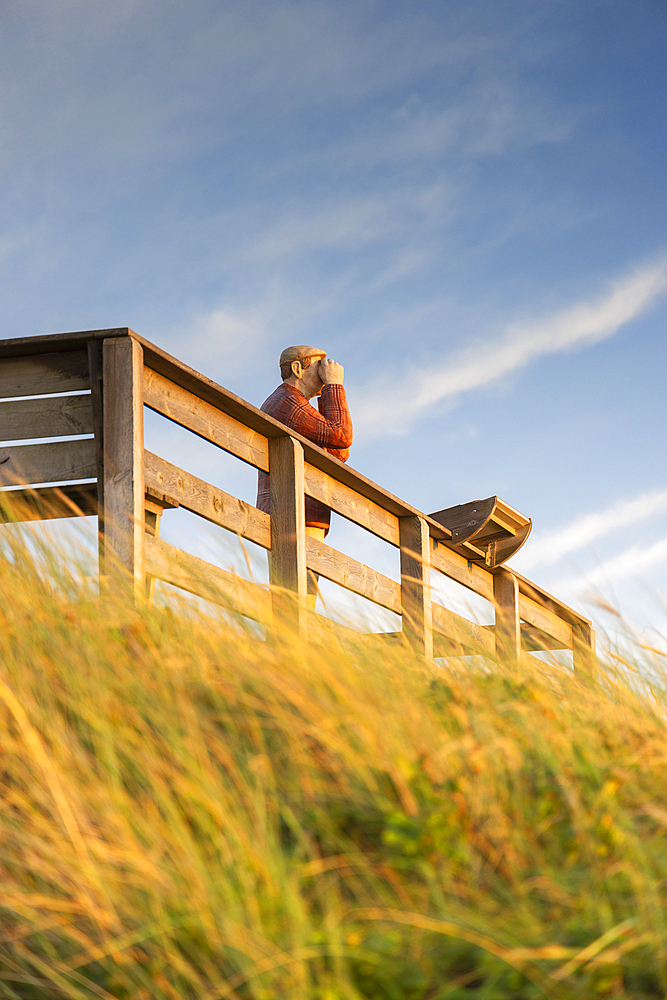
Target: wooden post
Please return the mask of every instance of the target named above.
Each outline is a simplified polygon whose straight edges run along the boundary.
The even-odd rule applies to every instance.
[[[401,579],[401,598],[403,630],[413,648],[428,659],[433,659],[432,609],[430,575],[430,550],[429,529],[425,520],[417,516],[404,516],[399,518],[400,563]]]
[[[595,633],[590,623],[578,622],[572,625],[573,645],[573,666],[575,673],[593,674],[596,667],[595,642]]]
[[[498,658],[508,663],[517,663],[521,653],[521,635],[519,609],[519,586],[516,577],[507,568],[494,573],[494,586],[496,653]]]
[[[105,573],[127,588],[134,599],[142,600],[145,596],[144,565],[144,531],[143,420],[143,348],[130,337],[105,339],[103,349],[104,418],[103,424],[104,444],[103,516]]]
[[[307,582],[304,483],[304,454],[302,445],[290,436],[269,439],[269,462],[271,527],[270,582],[273,589],[272,602],[276,624],[283,623],[300,632],[305,631],[307,603]]]

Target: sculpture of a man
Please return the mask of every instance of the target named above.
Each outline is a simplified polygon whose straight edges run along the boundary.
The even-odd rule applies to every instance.
[[[262,410],[343,461],[347,461],[353,433],[343,382],[344,368],[327,356],[325,351],[303,345],[287,347],[280,355],[280,369],[282,382],[261,406]],[[320,539],[326,537],[330,524],[330,509],[313,498],[305,496],[305,521],[307,534]],[[259,471],[257,508],[270,514],[270,490],[268,473]],[[318,396],[318,412],[308,401]],[[313,591],[312,580],[308,590]]]

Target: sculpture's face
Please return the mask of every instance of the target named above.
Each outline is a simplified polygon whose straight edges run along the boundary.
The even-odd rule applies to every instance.
[[[312,359],[309,368],[303,369],[299,363],[300,374],[298,377],[298,387],[305,397],[309,399],[320,394],[324,384],[319,374],[319,365],[324,356],[317,356]]]

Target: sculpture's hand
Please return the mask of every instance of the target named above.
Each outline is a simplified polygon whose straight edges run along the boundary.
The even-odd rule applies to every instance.
[[[323,383],[331,385],[336,384],[343,385],[344,371],[344,367],[330,358],[325,358],[320,362],[318,374]]]

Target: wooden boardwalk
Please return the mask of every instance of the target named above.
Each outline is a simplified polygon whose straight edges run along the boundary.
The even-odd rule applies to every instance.
[[[0,440],[13,442],[0,449],[0,487],[31,484],[10,494],[22,503],[24,519],[99,514],[101,575],[143,599],[156,578],[226,606],[270,628],[277,616],[310,637],[316,637],[321,616],[307,610],[308,569],[401,616],[403,632],[369,637],[374,643],[402,637],[426,657],[483,653],[516,659],[522,650],[572,649],[575,669],[589,670],[594,660],[594,635],[590,621],[508,567],[483,565],[478,547],[452,538],[452,531],[382,488],[320,448],[126,328],[0,340]],[[258,469],[270,472],[273,517],[144,449],[143,420],[144,405]],[[250,583],[159,539],[162,512],[179,506],[271,551],[269,589]],[[304,492],[400,550],[400,584],[305,533]],[[431,600],[431,572],[437,571],[495,605],[495,626],[479,626]],[[70,442],[57,439],[84,433],[94,436]],[[23,444],[27,439],[52,437],[48,443]],[[45,484],[71,482],[58,488]]]

